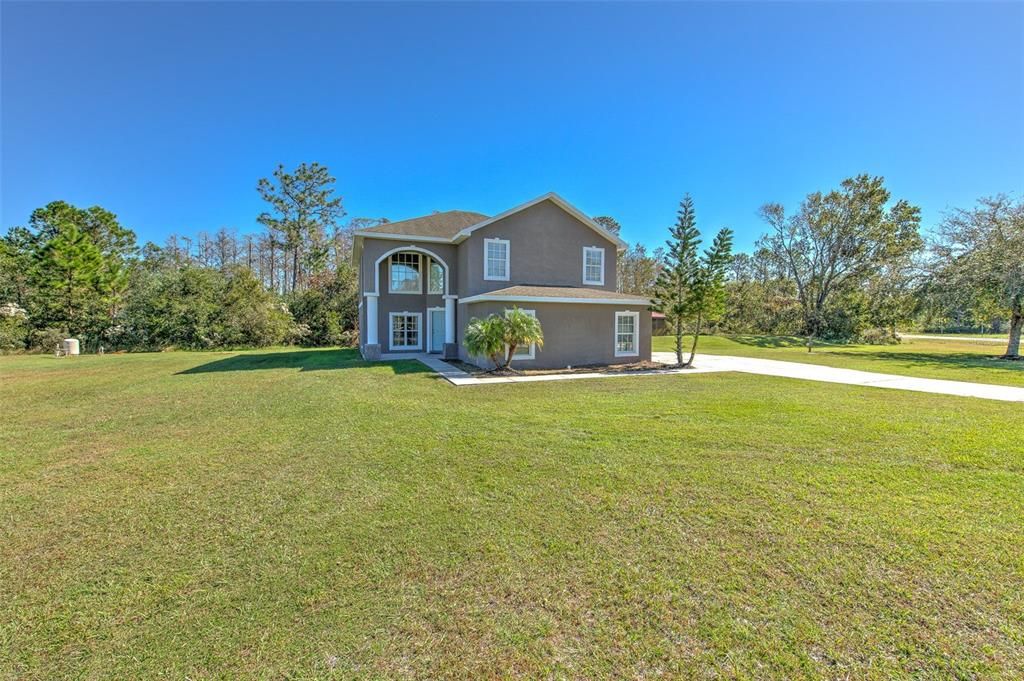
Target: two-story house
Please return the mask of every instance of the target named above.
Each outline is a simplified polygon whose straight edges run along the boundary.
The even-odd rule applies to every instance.
[[[582,365],[628,363],[651,359],[651,316],[648,299],[616,292],[616,261],[626,244],[555,194],[550,193],[493,217],[466,211],[450,211],[384,224],[356,232],[353,257],[359,268],[360,304],[360,348],[364,358],[373,359],[404,353],[428,352],[488,367],[486,358],[469,356],[461,340],[469,320],[519,308],[539,318],[545,336],[544,346],[519,348],[513,365],[520,368],[557,368]]]

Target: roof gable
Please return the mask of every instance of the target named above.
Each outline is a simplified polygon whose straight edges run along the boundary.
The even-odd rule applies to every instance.
[[[628,245],[620,238],[606,230],[555,193],[550,192],[532,200],[508,210],[498,215],[483,220],[460,230],[453,238],[453,242],[460,243],[466,239],[474,232],[493,223],[545,201],[550,201],[570,215],[609,241],[616,245],[618,250],[624,250]]]
[[[486,215],[469,211],[451,210],[399,221],[386,223],[361,230],[359,233],[369,236],[380,235],[395,235],[452,239],[463,229],[488,219]]]
[[[493,217],[470,211],[454,210],[434,213],[430,215],[382,224],[355,232],[357,251],[362,237],[385,239],[460,244],[474,232],[487,226],[545,201],[550,201],[572,217],[617,247],[620,252],[629,246],[622,239],[606,230],[554,192],[550,192]]]

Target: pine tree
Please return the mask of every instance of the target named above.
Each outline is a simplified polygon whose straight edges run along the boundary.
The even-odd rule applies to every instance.
[[[693,334],[693,342],[687,366],[692,365],[698,341],[703,328],[703,324],[719,319],[725,311],[726,292],[725,287],[726,271],[731,261],[732,231],[727,228],[720,230],[713,241],[711,248],[707,249],[701,257],[694,289],[692,308],[695,315]]]
[[[290,289],[286,284],[285,291],[297,292],[300,282],[300,272],[303,268],[307,274],[316,274],[326,265],[326,235],[330,233],[338,220],[345,215],[341,197],[333,197],[335,180],[324,165],[301,163],[293,174],[286,172],[282,164],[273,173],[275,182],[265,177],[259,180],[257,189],[261,197],[271,206],[272,212],[264,212],[256,219],[274,234],[280,235],[280,243],[290,254]]]
[[[680,205],[676,223],[670,230],[664,267],[656,283],[652,307],[663,313],[674,334],[677,365],[684,367],[692,366],[699,337],[705,323],[719,317],[724,310],[725,296],[725,273],[731,258],[732,232],[728,229],[721,230],[715,238],[711,247],[698,257],[698,250],[701,242],[696,225],[695,213],[691,197],[687,193]],[[683,362],[683,336],[688,323],[692,325],[693,341],[688,361]]]
[[[42,244],[36,253],[32,276],[41,297],[41,306],[47,310],[50,323],[66,327],[68,331],[75,333],[88,330],[91,314],[96,303],[96,294],[102,286],[104,261],[101,251],[87,234],[71,222],[60,227],[53,236]]]
[[[672,328],[675,338],[675,350],[678,364],[682,366],[684,324],[692,313],[692,289],[694,285],[698,268],[697,252],[700,242],[692,199],[688,193],[681,202],[677,215],[676,224],[670,228],[670,237],[666,242],[665,265],[656,283],[652,305],[654,309],[665,314],[667,324]]]

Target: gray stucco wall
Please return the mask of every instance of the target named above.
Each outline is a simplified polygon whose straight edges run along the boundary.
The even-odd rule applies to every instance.
[[[616,290],[616,245],[563,210],[551,201],[542,202],[498,221],[475,232],[458,247],[458,296],[466,297],[518,284],[583,287],[583,246],[597,246],[605,249],[605,268],[604,285],[586,287],[612,291]],[[484,242],[485,238],[500,238],[510,241],[510,281],[487,281],[483,280],[484,254]]]
[[[520,308],[534,310],[544,332],[545,346],[536,350],[535,360],[514,360],[513,366],[519,368],[562,368],[569,365],[610,364],[629,363],[651,360],[651,313],[645,306],[625,305],[558,303],[524,303],[515,304]],[[639,356],[615,357],[614,349],[615,312],[639,311]],[[470,357],[462,344],[465,326],[472,317],[485,317],[490,314],[502,314],[513,305],[511,303],[484,302],[458,305],[457,341],[461,360],[488,367],[489,361]]]
[[[364,238],[361,260],[360,281],[363,291],[372,291],[374,283],[373,276],[373,269],[375,261],[384,253],[397,249],[424,249],[435,254],[448,265],[452,273],[454,283],[456,275],[454,271],[457,267],[456,246],[452,244],[389,240]],[[380,295],[387,295],[388,282],[386,264],[386,260],[381,263],[380,274]],[[454,287],[450,293],[455,293]]]
[[[390,337],[389,312],[406,312],[423,313],[422,324],[422,338],[426,342],[427,308],[445,306],[443,296],[427,294],[426,271],[422,273],[423,285],[421,294],[396,294],[388,292],[389,282],[388,257],[375,266],[379,272],[378,309],[378,338],[383,352],[391,352],[389,345]],[[456,246],[448,244],[407,242],[364,238],[359,275],[360,293],[374,291],[374,267],[377,260],[384,254],[395,249],[425,249],[447,264],[449,268],[449,292],[453,294],[457,267]],[[360,346],[366,343],[365,325],[366,321],[366,306],[365,297],[361,295],[362,307],[360,311]],[[421,350],[426,351],[425,345]]]
[[[387,257],[377,265],[377,259],[394,249],[427,250],[448,265],[448,293],[463,298],[519,284],[583,287],[583,247],[599,246],[605,250],[604,286],[586,285],[592,289],[614,291],[616,287],[616,244],[591,229],[550,201],[544,201],[479,230],[459,245],[439,243],[363,238],[359,275],[360,293],[373,291],[375,267],[378,274],[377,323],[381,352],[402,352],[390,350],[389,312],[422,313],[422,351],[426,350],[428,308],[444,308],[443,296],[426,294],[426,278],[422,294],[393,294],[388,292],[389,273]],[[516,366],[539,368],[563,367],[569,364],[603,364],[650,359],[650,313],[643,307],[623,305],[520,304],[527,309],[535,309],[549,339],[547,349],[538,351],[536,361],[516,360]],[[641,310],[640,358],[615,358],[613,351],[614,310]],[[510,241],[510,277],[508,281],[484,281],[484,242],[485,238],[500,238]],[[483,303],[468,306],[460,302],[456,308],[456,337],[461,357],[469,361],[462,346],[463,331],[471,316],[485,316],[493,312],[503,313],[507,305]],[[366,298],[360,295],[360,346],[366,343]]]

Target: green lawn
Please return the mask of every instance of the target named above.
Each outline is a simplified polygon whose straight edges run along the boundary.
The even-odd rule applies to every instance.
[[[1008,332],[1000,333],[971,333],[931,332],[923,331],[919,332],[913,331],[900,332],[901,333],[927,335],[945,338],[967,337],[1001,339],[1005,341],[1008,340]]]
[[[50,357],[0,357],[0,678],[491,678],[495,677],[644,678],[1020,678],[1024,673],[1024,425],[1018,404],[726,373],[454,388],[413,362],[365,365],[351,351],[283,350],[245,353],[172,353],[54,359]]]
[[[928,378],[1024,386],[1024,361],[1011,361],[997,359],[1005,350],[1005,346],[992,343],[949,340],[919,340],[907,339],[897,345],[850,345],[820,344],[809,354],[802,338],[779,336],[750,336],[735,335],[701,337],[697,353],[758,357]],[[674,351],[674,337],[660,336],[653,339],[653,350],[658,351]]]

